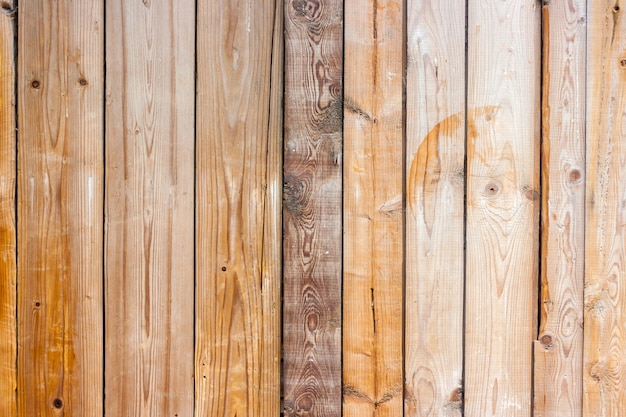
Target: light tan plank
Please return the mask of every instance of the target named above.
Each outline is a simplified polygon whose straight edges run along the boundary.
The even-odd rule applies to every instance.
[[[530,416],[532,411],[532,362],[533,342],[537,337],[538,221],[540,201],[539,183],[540,103],[540,5],[534,0],[504,2],[497,0],[484,0],[468,4],[468,72],[467,177],[466,274],[465,417],[503,416],[512,417]]]
[[[542,224],[540,324],[538,340],[535,344],[534,401],[534,417],[582,416],[583,281],[584,277],[584,224],[585,114],[586,2],[582,0],[571,1],[554,1],[543,6],[542,147]]]
[[[194,74],[195,2],[190,0],[144,1],[111,0],[106,3],[107,26],[106,51],[107,86],[106,97],[106,188],[105,224],[106,242],[106,336],[105,413],[112,416],[192,416],[194,403],[193,361],[194,337]]]
[[[413,0],[408,2],[408,16],[406,153],[407,158],[406,271],[406,361],[405,416],[462,416],[463,339],[464,222],[465,160],[465,32],[466,10],[464,1]]]
[[[280,412],[280,338],[281,194],[282,152],[281,131],[282,109],[282,1],[221,1],[205,0],[198,3],[197,159],[197,189],[196,380],[196,416],[278,416]]]
[[[285,88],[283,241],[284,293],[283,327],[284,379],[284,414],[288,417],[304,415],[311,417],[337,417],[341,415],[342,403],[341,385],[342,271],[342,156],[343,0],[286,0],[285,5]]]
[[[626,222],[626,210],[624,203],[626,196],[626,124],[623,117],[626,112],[626,2],[619,0],[588,2],[587,115],[586,247],[584,310],[584,346],[583,417],[615,417],[623,415],[626,405],[626,288],[624,281],[626,248],[624,229]]]
[[[0,12],[0,207],[0,415],[10,417],[16,416],[17,410],[16,392],[17,380],[16,357],[17,350],[16,323],[16,238],[15,193],[16,171],[16,132],[15,107],[14,26],[15,11],[13,1],[5,1]]]
[[[403,144],[403,2],[396,0],[352,0],[345,3],[344,153],[345,157],[344,183],[343,306],[343,416],[401,416],[403,405],[403,347],[402,343],[403,255],[403,192],[402,154]]]
[[[19,321],[18,372],[18,416],[102,416],[103,367],[102,263],[103,173],[103,68],[104,64],[103,1],[79,2],[66,0],[54,2],[21,2],[19,12],[18,101],[19,105],[18,216],[18,315]]]
[[[269,110],[269,136],[267,153],[265,209],[264,213],[263,260],[262,269],[263,289],[263,329],[265,348],[262,353],[261,360],[266,369],[261,376],[261,387],[262,394],[259,415],[279,415],[281,411],[281,365],[282,343],[282,228],[283,141],[284,50],[284,0],[276,0],[272,46],[271,86]]]

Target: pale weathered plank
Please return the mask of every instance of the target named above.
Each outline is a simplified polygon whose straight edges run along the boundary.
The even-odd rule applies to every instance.
[[[582,0],[569,1],[554,1],[543,6],[542,144],[542,206],[540,327],[538,340],[535,344],[534,400],[534,417],[582,416],[582,380],[583,310],[585,190],[583,174],[585,167],[585,99],[586,17],[586,2]]]
[[[403,347],[402,343],[403,255],[403,192],[402,154],[403,144],[403,2],[396,0],[353,0],[345,2],[344,113],[344,240],[343,255],[344,285],[343,308],[343,416],[401,416],[403,405]]]
[[[281,238],[280,231],[281,191],[282,47],[282,1],[224,1],[203,0],[198,3],[198,49],[196,191],[197,198],[196,366],[196,416],[278,416],[280,412],[280,293]]]
[[[405,416],[460,416],[462,412],[463,332],[465,145],[465,34],[466,10],[464,1],[413,0],[408,2],[406,121],[406,167],[407,171],[406,254],[405,363],[406,380]]]
[[[192,416],[194,404],[193,362],[194,314],[194,77],[195,2],[190,0],[144,1],[111,0],[106,3],[107,29],[106,36],[106,154],[105,251],[106,338],[105,413],[112,416]]]
[[[284,340],[284,410],[286,416],[307,415],[313,417],[332,417],[341,415],[341,286],[342,254],[341,250],[342,184],[342,17],[342,0],[287,0],[285,4],[285,102],[283,246],[284,288],[283,330]]]
[[[626,405],[626,286],[624,282],[626,249],[624,226],[626,222],[626,187],[626,125],[624,117],[626,112],[626,5],[623,1],[601,0],[588,3],[587,72],[587,114],[586,249],[584,306],[583,417],[615,417],[623,415]]]
[[[4,1],[0,11],[0,416],[14,417],[17,411],[16,392],[17,379],[16,360],[16,296],[16,228],[15,221],[16,143],[15,96],[14,79],[15,75],[14,60],[14,20],[15,14],[13,1]]]
[[[532,411],[532,362],[533,342],[537,337],[538,221],[540,200],[539,183],[540,103],[540,5],[534,0],[503,2],[499,0],[484,0],[468,3],[468,73],[467,176],[465,378],[464,396],[466,417],[504,416],[511,417],[530,416]]]
[[[19,105],[18,216],[18,316],[19,320],[18,371],[18,416],[102,416],[103,388],[102,245],[103,189],[103,108],[104,64],[103,1],[79,2],[65,0],[54,2],[21,2],[19,12],[18,101]]]

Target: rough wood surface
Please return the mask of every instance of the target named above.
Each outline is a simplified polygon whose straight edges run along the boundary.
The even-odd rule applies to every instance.
[[[307,415],[313,417],[333,417],[341,415],[341,377],[342,203],[342,31],[342,0],[287,0],[285,4],[285,88],[283,242],[284,294],[283,328],[284,346],[284,411],[286,416]]]
[[[534,0],[507,2],[496,0],[469,2],[468,15],[468,74],[467,175],[465,381],[464,391],[465,417],[501,416],[514,417],[530,416],[532,411],[532,362],[533,342],[537,337],[538,221],[540,201],[539,179],[540,107],[540,5]],[[475,109],[484,109],[470,121],[469,114]]]
[[[343,255],[344,285],[343,308],[343,416],[401,416],[403,404],[403,353],[402,338],[403,260],[403,171],[403,2],[396,0],[355,0],[345,2],[344,115],[344,236]]]
[[[135,1],[111,0],[106,3],[107,28],[106,35],[106,203],[105,207],[106,259],[105,281],[106,309],[106,334],[105,413],[114,416],[169,416],[188,417],[193,415],[194,401],[193,363],[194,340],[194,79],[195,2],[191,0]]]
[[[18,101],[19,105],[18,216],[18,319],[18,416],[101,416],[103,397],[102,234],[103,166],[103,68],[104,64],[103,1],[79,2],[64,0],[53,2],[22,2],[19,9]]]
[[[542,228],[540,318],[539,336],[535,346],[534,401],[534,417],[582,416],[582,376],[583,312],[585,189],[584,182],[585,156],[585,76],[586,42],[586,2],[582,0],[570,1],[555,1],[543,6],[542,147]]]
[[[584,299],[584,361],[583,404],[585,417],[615,417],[623,415],[626,405],[626,285],[623,278],[625,269],[626,241],[623,234],[626,221],[625,195],[626,167],[626,125],[624,119],[626,108],[626,5],[624,1],[603,0],[588,2],[587,85],[587,170],[585,290]]]
[[[465,163],[465,34],[466,10],[464,1],[417,0],[408,3],[406,122],[407,187],[406,194],[406,232],[405,382],[405,416],[462,416],[463,342],[464,219]]]
[[[282,1],[220,1],[206,0],[198,3],[198,54],[196,170],[197,180],[196,275],[196,416],[278,416],[280,412],[280,294],[281,237],[280,233],[282,150],[281,135],[282,101]]]
[[[15,15],[13,1],[6,1],[0,14],[0,416],[14,417],[17,411],[16,392],[17,379],[16,360],[17,347],[16,342],[16,227],[15,222],[16,148],[15,92],[14,83],[15,79],[14,58],[14,21]]]

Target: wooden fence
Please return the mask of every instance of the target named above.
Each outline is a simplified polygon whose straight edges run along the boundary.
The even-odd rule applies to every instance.
[[[626,1],[614,0],[164,0],[4,0],[0,6],[0,416],[287,416],[626,417],[626,160]]]

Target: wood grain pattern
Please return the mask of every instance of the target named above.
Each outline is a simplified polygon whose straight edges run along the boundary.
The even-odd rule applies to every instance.
[[[626,7],[625,1],[602,1],[588,2],[588,9],[587,110],[586,254],[584,308],[584,346],[583,417],[615,417],[623,415],[626,405],[626,287],[623,280],[625,268],[626,242],[623,229],[626,222],[625,194],[626,168],[626,125],[624,119],[626,104]]]
[[[0,416],[15,417],[17,410],[16,391],[17,381],[16,356],[17,352],[16,339],[16,304],[17,300],[16,283],[16,215],[15,211],[16,157],[15,79],[14,56],[14,22],[15,14],[13,1],[8,1],[3,4],[3,9],[0,15]]]
[[[194,78],[195,2],[190,0],[134,1],[107,0],[106,62],[107,80],[106,103],[106,198],[105,206],[106,260],[105,280],[106,310],[106,334],[105,413],[114,416],[193,416],[194,403],[193,361],[194,339]]]
[[[103,175],[103,68],[104,64],[103,1],[77,2],[68,0],[53,2],[25,2],[20,4],[19,21],[18,101],[19,105],[18,214],[18,336],[18,416],[102,416],[103,368],[102,261]]]
[[[283,236],[284,300],[283,320],[284,354],[284,411],[286,416],[307,415],[313,417],[332,417],[341,415],[341,342],[342,222],[342,43],[342,0],[288,0],[285,4],[285,40],[284,185]]]
[[[554,1],[543,6],[542,147],[542,224],[540,324],[538,340],[535,344],[534,413],[535,417],[582,416],[582,378],[584,247],[584,215],[585,121],[586,1]]]
[[[530,416],[532,411],[532,362],[533,342],[537,336],[538,222],[540,197],[539,188],[540,96],[540,6],[533,0],[509,2],[484,0],[468,3],[468,109],[496,107],[467,122],[467,179],[465,377],[464,397],[466,417],[504,416],[511,417]]]
[[[282,219],[283,149],[283,106],[284,82],[284,0],[276,0],[272,46],[271,86],[269,110],[269,136],[266,167],[266,186],[264,220],[262,279],[263,290],[263,304],[266,308],[263,313],[263,326],[264,342],[267,346],[261,358],[267,369],[261,376],[261,384],[263,391],[260,415],[280,415],[282,410],[281,395],[282,315]]]
[[[344,237],[343,256],[344,284],[343,309],[343,416],[401,416],[403,405],[403,351],[402,340],[403,260],[403,162],[403,2],[396,0],[354,0],[345,2],[344,115]]]
[[[407,173],[406,253],[405,362],[406,381],[405,416],[462,416],[463,344],[463,324],[465,145],[465,55],[464,51],[466,14],[465,1],[447,1],[416,0],[408,2],[407,99],[406,137]]]
[[[282,8],[282,1],[220,1],[206,0],[198,3],[197,153],[196,158],[197,194],[196,375],[196,416],[278,416],[280,412],[280,346],[281,184]]]

